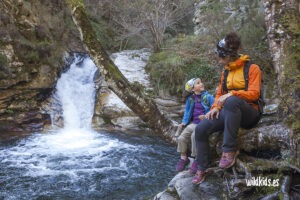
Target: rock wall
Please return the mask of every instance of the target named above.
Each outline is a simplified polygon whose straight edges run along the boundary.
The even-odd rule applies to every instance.
[[[300,34],[299,36],[300,28],[300,2],[296,0],[285,0],[287,1],[279,0],[264,0],[264,6],[266,15],[265,18],[269,42],[269,46],[272,56],[273,65],[276,73],[277,74],[278,94],[280,98],[280,118],[294,131],[296,143],[300,144],[300,122],[299,118],[300,112],[300,64]],[[300,152],[300,147],[298,147],[298,159]]]
[[[56,0],[49,1],[43,0],[38,1],[32,0],[2,0],[0,3],[0,88],[0,131],[31,131],[40,130],[45,124],[50,123],[50,117],[41,110],[41,105],[51,92],[58,78],[64,67],[64,59],[67,55],[67,52],[76,51],[84,51],[78,34],[64,1]]]
[[[209,0],[200,0],[196,5],[194,17],[193,21],[195,25],[194,28],[194,33],[197,35],[210,34],[208,33],[217,32],[222,33],[224,30],[226,33],[226,28],[231,29],[237,30],[244,26],[245,22],[250,20],[248,19],[252,17],[252,13],[256,13],[256,15],[263,14],[263,6],[262,2],[257,0],[253,1],[243,0],[225,0],[221,1]]]

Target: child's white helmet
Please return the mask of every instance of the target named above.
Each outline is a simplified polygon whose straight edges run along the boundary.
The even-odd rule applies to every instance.
[[[185,86],[185,90],[188,92],[192,92],[192,90],[194,86],[195,80],[198,78],[194,78],[190,79],[190,80],[186,82]]]

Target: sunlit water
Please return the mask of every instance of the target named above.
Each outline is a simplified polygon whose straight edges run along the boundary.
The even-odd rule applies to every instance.
[[[174,169],[177,159],[177,155],[175,147],[150,134],[101,133],[94,131],[90,128],[95,94],[93,79],[96,68],[90,59],[86,58],[76,66],[77,59],[71,66],[68,72],[62,75],[57,84],[57,94],[62,104],[65,128],[58,130],[53,130],[46,133],[34,133],[26,136],[2,138],[0,142],[0,199],[120,199],[150,199],[157,193],[163,190],[174,175]]]

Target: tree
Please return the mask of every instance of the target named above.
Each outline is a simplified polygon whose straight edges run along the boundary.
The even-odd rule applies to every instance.
[[[110,4],[111,13],[111,17],[114,23],[118,25],[118,31],[120,35],[120,40],[127,39],[134,36],[138,36],[140,38],[149,46],[155,51],[159,51],[163,43],[165,35],[167,29],[172,29],[177,24],[185,17],[190,14],[194,12],[192,0],[185,1],[179,0],[150,0],[146,1],[138,0],[124,0],[112,1],[108,0],[107,3]]]

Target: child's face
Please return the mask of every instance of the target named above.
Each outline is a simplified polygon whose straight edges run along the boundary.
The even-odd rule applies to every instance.
[[[200,79],[196,79],[194,83],[194,86],[192,90],[193,91],[196,93],[200,93],[205,90],[204,85],[201,81]]]

